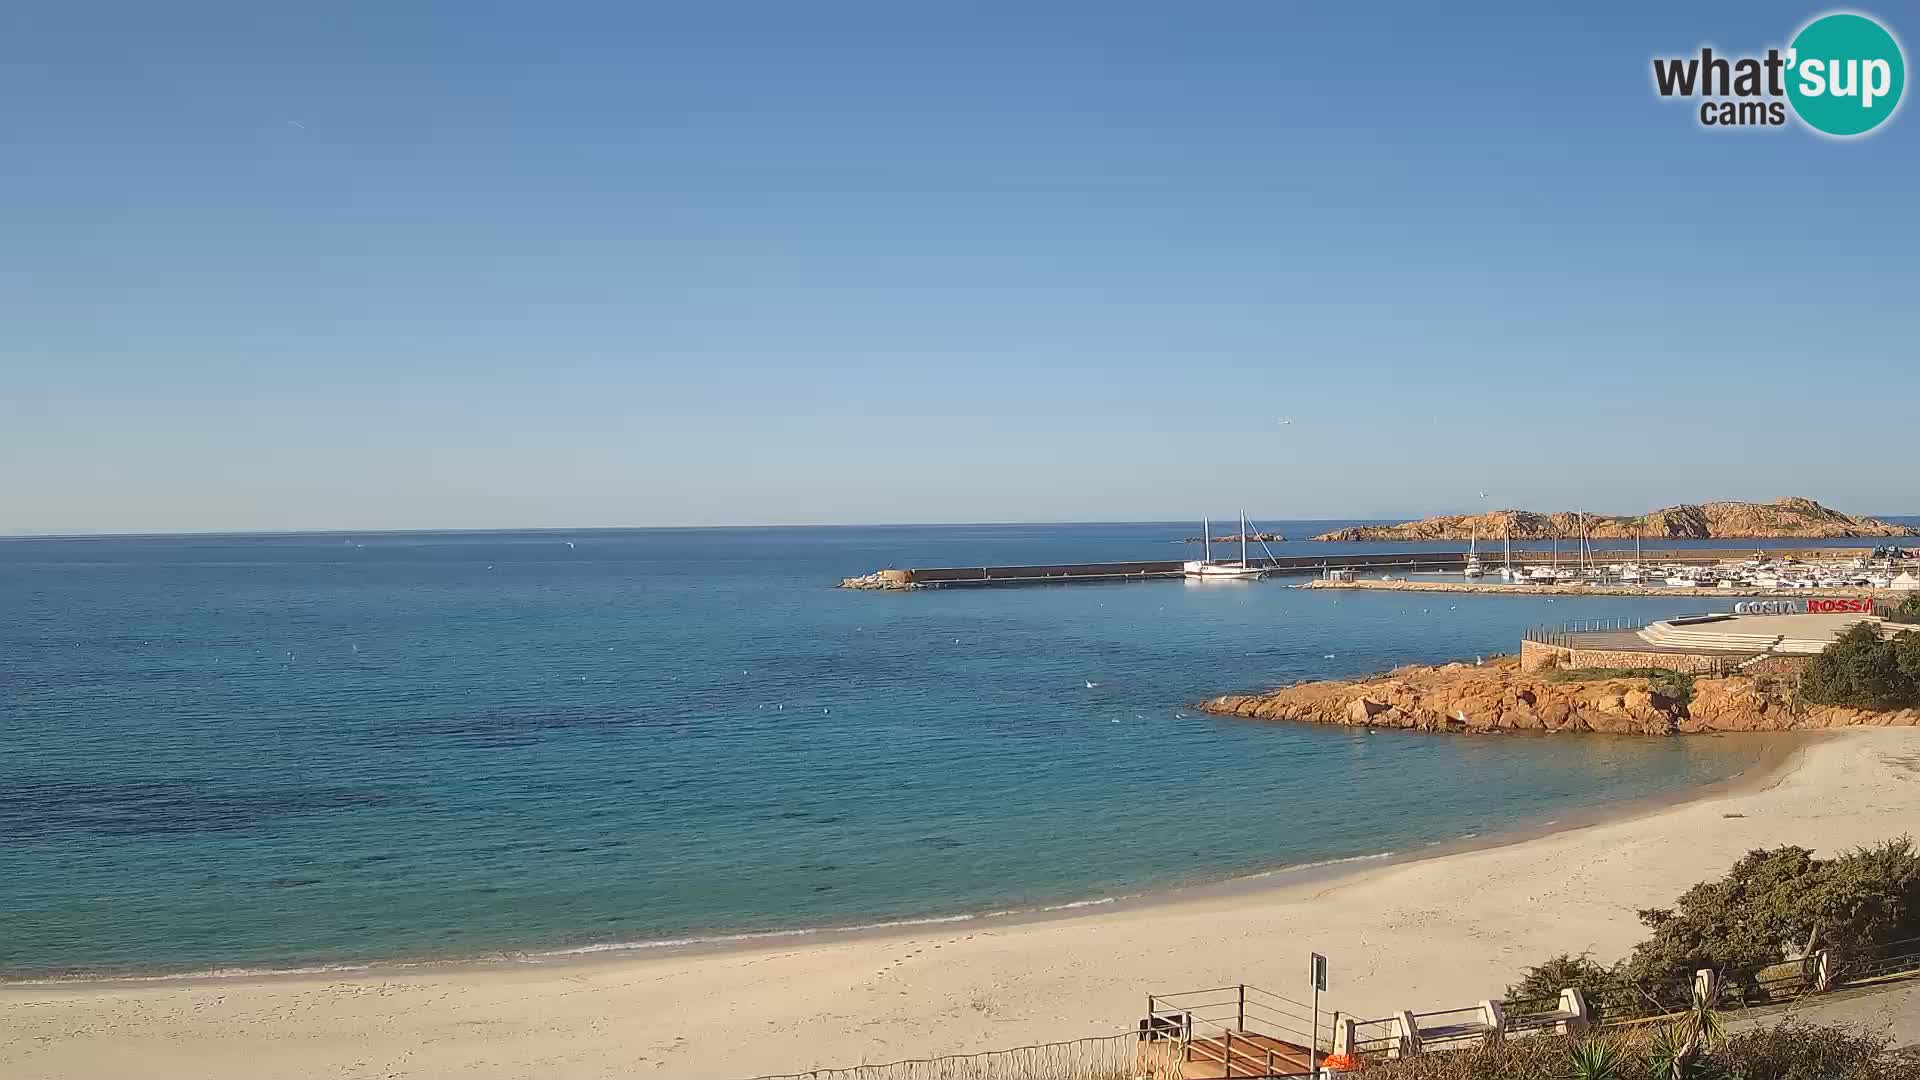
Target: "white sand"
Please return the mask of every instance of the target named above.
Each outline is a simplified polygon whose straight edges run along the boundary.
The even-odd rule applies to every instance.
[[[743,947],[512,965],[454,965],[376,973],[136,983],[19,984],[0,987],[0,1077],[624,1076],[731,1077],[1000,1047],[1122,1031],[1142,1013],[1145,993],[1247,982],[1298,993],[1309,949],[1332,957],[1329,1005],[1365,1015],[1468,1005],[1499,992],[1524,965],[1556,952],[1589,950],[1610,961],[1641,936],[1634,910],[1669,903],[1689,884],[1720,873],[1750,848],[1796,842],[1826,852],[1902,834],[1920,824],[1920,730],[1854,730],[1811,743],[1778,779],[1623,820],[1420,861],[1372,866],[1329,879],[1253,886],[1036,922],[968,922],[834,940],[795,938]]]

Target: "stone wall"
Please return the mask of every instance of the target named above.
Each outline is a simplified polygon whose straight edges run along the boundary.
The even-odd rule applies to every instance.
[[[1716,663],[1739,658],[1736,654],[1726,658],[1686,653],[1571,648],[1527,640],[1522,642],[1520,655],[1522,671],[1535,672],[1551,666],[1570,668],[1655,668],[1700,674],[1712,672]],[[1805,670],[1812,657],[1801,655],[1772,655],[1756,661],[1741,670],[1743,674],[1797,677]]]

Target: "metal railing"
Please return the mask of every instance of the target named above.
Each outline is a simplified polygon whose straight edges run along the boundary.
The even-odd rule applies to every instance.
[[[1572,621],[1553,626],[1543,624],[1530,627],[1523,635],[1526,640],[1566,648],[1578,647],[1570,636],[1577,634],[1600,632],[1637,631],[1645,628],[1657,620],[1641,617],[1619,617],[1615,618]]]
[[[1467,1041],[1485,1042],[1494,1031],[1487,1022],[1487,1016],[1479,1006],[1470,1007],[1413,1014],[1418,1039],[1422,1050],[1445,1048],[1445,1044]]]
[[[1851,986],[1920,977],[1920,938],[1910,938],[1884,944],[1851,956],[1838,956],[1831,961],[1831,986]]]
[[[1544,997],[1517,999],[1509,999],[1501,1002],[1502,1013],[1505,1020],[1505,1034],[1509,1036],[1523,1035],[1554,1031],[1568,1015],[1562,1011],[1562,998],[1558,995]]]
[[[1140,1026],[1142,1039],[1179,1039],[1185,1061],[1207,1061],[1219,1066],[1224,1075],[1236,1078],[1310,1076],[1309,1059],[1323,1051],[1318,1031],[1320,1021],[1312,1006],[1245,983],[1205,990],[1148,996],[1148,1013]]]
[[[1117,1035],[1019,1047],[1013,1049],[834,1068],[759,1077],[754,1080],[1137,1080],[1182,1080],[1184,1072],[1178,1055],[1165,1053],[1161,1047],[1141,1044],[1132,1032]]]
[[[1399,1046],[1399,1036],[1395,1018],[1389,1017],[1375,1020],[1355,1021],[1352,1051],[1356,1056],[1383,1056],[1391,1053]]]

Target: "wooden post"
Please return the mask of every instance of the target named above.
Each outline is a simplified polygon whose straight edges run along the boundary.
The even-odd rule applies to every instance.
[[[1225,1034],[1223,1041],[1223,1060],[1224,1066],[1223,1077],[1232,1078],[1233,1072],[1231,1042],[1233,1030],[1229,1029]]]
[[[1245,1018],[1245,999],[1246,987],[1244,983],[1239,985],[1238,994],[1237,1028],[1242,1031],[1246,1031]]]

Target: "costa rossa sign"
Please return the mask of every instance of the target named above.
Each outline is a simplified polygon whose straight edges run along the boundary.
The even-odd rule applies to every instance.
[[[1819,614],[1847,613],[1869,615],[1873,613],[1873,600],[1865,598],[1817,598],[1804,601],[1790,600],[1751,601],[1735,603],[1734,615]]]
[[[1873,601],[1865,598],[1829,598],[1807,600],[1807,609],[1809,613],[1846,613],[1873,614]]]

